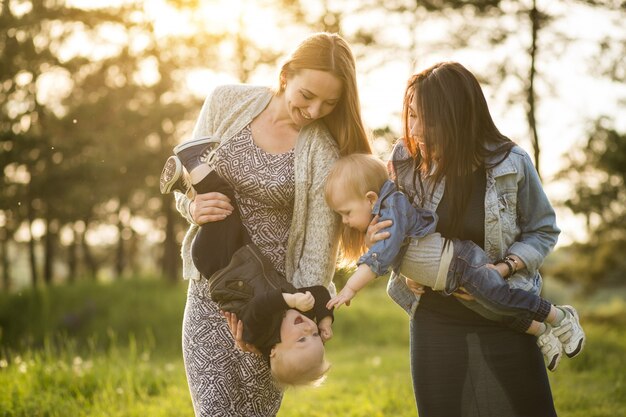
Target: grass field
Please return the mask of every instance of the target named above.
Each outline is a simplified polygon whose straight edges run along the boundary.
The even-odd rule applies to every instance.
[[[184,285],[170,286],[155,280],[130,280],[107,285],[84,284],[71,287],[57,287],[42,291],[0,296],[0,416],[30,417],[117,416],[193,416],[185,379],[180,349],[180,329],[185,293]],[[333,365],[328,379],[321,388],[291,390],[286,393],[279,417],[320,416],[416,416],[409,372],[407,315],[387,298],[382,283],[365,290],[353,306],[339,310],[334,328],[335,338],[327,346],[328,356]],[[589,338],[585,352],[573,361],[564,360],[556,373],[549,375],[559,416],[590,417],[626,415],[626,305],[623,292],[613,296],[597,296],[582,305],[577,300]]]

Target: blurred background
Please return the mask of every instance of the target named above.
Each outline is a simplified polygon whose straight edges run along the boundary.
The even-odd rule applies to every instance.
[[[614,317],[626,311],[626,107],[626,2],[618,0],[390,0],[382,2],[373,0],[145,0],[0,0],[0,378],[14,364],[16,375],[22,375],[25,353],[50,352],[51,358],[67,357],[69,375],[85,374],[84,352],[78,355],[74,343],[92,350],[104,344],[109,368],[115,360],[118,333],[124,335],[124,351],[135,352],[134,376],[149,372],[152,389],[162,394],[173,388],[140,365],[145,362],[153,365],[151,351],[175,360],[163,365],[164,375],[173,370],[183,406],[189,408],[179,357],[179,334],[184,298],[179,251],[186,224],[174,208],[172,195],[160,196],[158,186],[160,171],[173,146],[189,137],[204,98],[217,84],[242,82],[276,86],[280,61],[308,34],[318,31],[340,32],[351,44],[355,53],[364,120],[370,130],[376,152],[384,159],[401,132],[400,113],[405,83],[409,75],[441,60],[457,60],[474,72],[481,82],[498,128],[530,153],[556,211],[563,232],[556,251],[548,257],[543,268],[547,291],[563,302],[576,295],[590,302],[588,317]],[[49,336],[57,331],[66,335],[60,351],[52,349]],[[55,360],[31,359],[44,375]],[[605,348],[622,352],[626,345],[625,337]],[[407,332],[398,311],[399,332]],[[121,395],[113,382],[110,395]],[[89,388],[70,388],[83,394]]]
[[[586,283],[617,282],[626,271],[626,232],[624,176],[626,169],[626,30],[624,1],[500,1],[496,0],[450,1],[397,1],[191,0],[109,1],[85,0],[1,1],[0,33],[0,287],[3,291],[81,279],[112,279],[151,273],[174,281],[180,277],[178,249],[185,225],[173,208],[173,197],[158,194],[158,178],[163,163],[175,144],[188,138],[205,95],[217,84],[241,82],[275,85],[280,61],[304,37],[314,31],[339,32],[351,42],[355,50],[364,119],[371,130],[377,152],[384,158],[400,132],[400,112],[405,81],[410,74],[441,60],[457,60],[477,74],[483,84],[498,127],[531,154],[558,214],[563,234],[558,248],[564,252],[578,254],[556,270],[560,277]]]

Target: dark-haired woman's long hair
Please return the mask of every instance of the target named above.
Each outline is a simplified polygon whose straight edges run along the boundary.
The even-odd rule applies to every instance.
[[[412,160],[415,187],[422,187],[417,193],[422,196],[429,192],[431,197],[437,184],[445,178],[446,194],[451,207],[451,237],[459,235],[463,216],[472,192],[472,172],[480,167],[491,168],[502,162],[516,144],[497,129],[490,114],[483,92],[475,76],[458,62],[444,62],[435,65],[413,76],[409,79],[404,98],[403,115],[404,140]],[[430,176],[428,189],[424,189],[424,175]],[[415,126],[409,126],[409,113],[415,122]],[[418,141],[426,145],[420,153]],[[410,161],[404,161],[405,166],[397,169],[406,169],[406,164]]]

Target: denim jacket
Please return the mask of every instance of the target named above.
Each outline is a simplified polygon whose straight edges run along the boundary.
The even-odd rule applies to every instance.
[[[555,213],[544,191],[535,168],[527,153],[520,146],[515,146],[501,163],[486,170],[485,213],[485,234],[484,249],[489,258],[494,262],[509,254],[517,255],[524,263],[526,267],[507,280],[510,287],[517,288],[539,294],[542,286],[542,279],[538,270],[546,256],[555,246],[560,231],[556,224]],[[403,168],[401,172],[395,172],[397,182],[404,190],[416,190],[416,195],[412,196],[414,205],[435,211],[443,195],[446,179],[437,184],[431,198],[428,190],[424,196],[419,195],[420,191],[413,183],[413,171]],[[407,288],[404,279],[393,273],[387,287],[387,294],[412,316],[420,299]],[[399,140],[392,151],[391,162],[408,160],[410,156],[404,144],[403,140]],[[429,190],[428,176],[424,179],[425,189]],[[493,165],[498,159],[485,161],[488,166]]]
[[[372,210],[372,216],[379,215],[381,221],[390,219],[394,222],[387,230],[391,233],[389,238],[377,242],[358,260],[357,265],[366,264],[377,276],[384,275],[390,267],[396,269],[400,262],[403,254],[402,247],[407,238],[411,237],[420,238],[436,231],[437,217],[434,211],[413,207],[406,195],[397,190],[395,183],[387,180],[381,188],[377,200]]]

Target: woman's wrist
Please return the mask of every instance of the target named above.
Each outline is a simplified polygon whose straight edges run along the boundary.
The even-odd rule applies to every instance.
[[[497,261],[495,265],[502,265],[506,266],[506,273],[502,274],[503,278],[507,279],[514,275],[518,271],[519,267],[519,261],[513,257],[508,255],[503,258]]]

